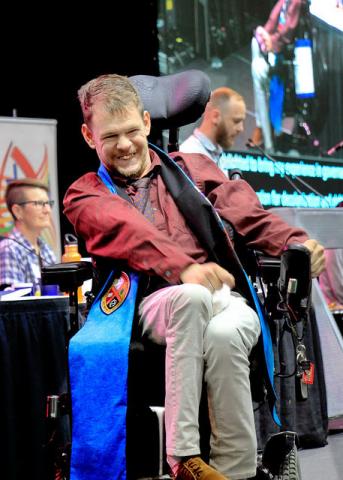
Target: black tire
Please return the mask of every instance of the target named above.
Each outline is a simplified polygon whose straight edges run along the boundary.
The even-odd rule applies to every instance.
[[[295,445],[290,452],[285,458],[280,467],[279,473],[273,477],[276,480],[301,480],[301,474],[297,448]]]

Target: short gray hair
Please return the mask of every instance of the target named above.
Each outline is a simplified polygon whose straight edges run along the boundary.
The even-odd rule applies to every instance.
[[[14,180],[8,183],[5,193],[5,199],[7,207],[15,221],[16,218],[12,211],[12,206],[26,200],[25,191],[26,188],[39,188],[44,190],[49,194],[49,189],[48,185],[44,182],[34,178],[23,178]]]

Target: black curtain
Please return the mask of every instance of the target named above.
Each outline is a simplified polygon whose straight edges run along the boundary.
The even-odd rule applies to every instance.
[[[68,186],[83,173],[97,168],[96,155],[85,145],[80,133],[81,115],[77,97],[77,89],[87,81],[103,73],[116,73],[126,75],[143,74],[158,75],[158,43],[156,30],[157,8],[157,0],[143,0],[132,2],[107,2],[99,0],[88,6],[83,2],[78,1],[67,4],[50,4],[46,8],[36,6],[31,3],[27,6],[9,5],[7,15],[0,30],[0,44],[2,45],[0,87],[0,116],[11,116],[15,108],[19,117],[46,118],[57,119],[58,178],[60,203]],[[62,234],[73,230],[65,218],[61,215]]]
[[[69,309],[68,298],[37,300],[29,300],[0,302],[0,457],[1,479],[16,480],[27,478],[38,480],[54,480],[54,466],[59,448],[64,446],[69,440],[69,420],[67,416],[48,421],[45,417],[47,395],[58,395],[67,392],[67,378],[66,333],[69,322]]]

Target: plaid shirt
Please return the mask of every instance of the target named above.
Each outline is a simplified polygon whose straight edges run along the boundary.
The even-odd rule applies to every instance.
[[[39,238],[38,243],[40,251],[38,256],[29,241],[22,235],[18,229],[14,228],[8,238],[0,242],[0,285],[10,285],[21,282],[28,283],[33,283],[33,294],[40,294],[41,282],[41,266],[49,265],[56,263],[56,258],[54,253],[47,243]]]

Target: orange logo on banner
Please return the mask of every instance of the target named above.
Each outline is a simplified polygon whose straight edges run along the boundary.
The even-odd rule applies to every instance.
[[[109,315],[119,308],[124,302],[129,292],[130,288],[130,281],[129,277],[125,272],[121,272],[120,276],[114,279],[111,285],[103,296],[100,303],[101,309],[104,313]]]

